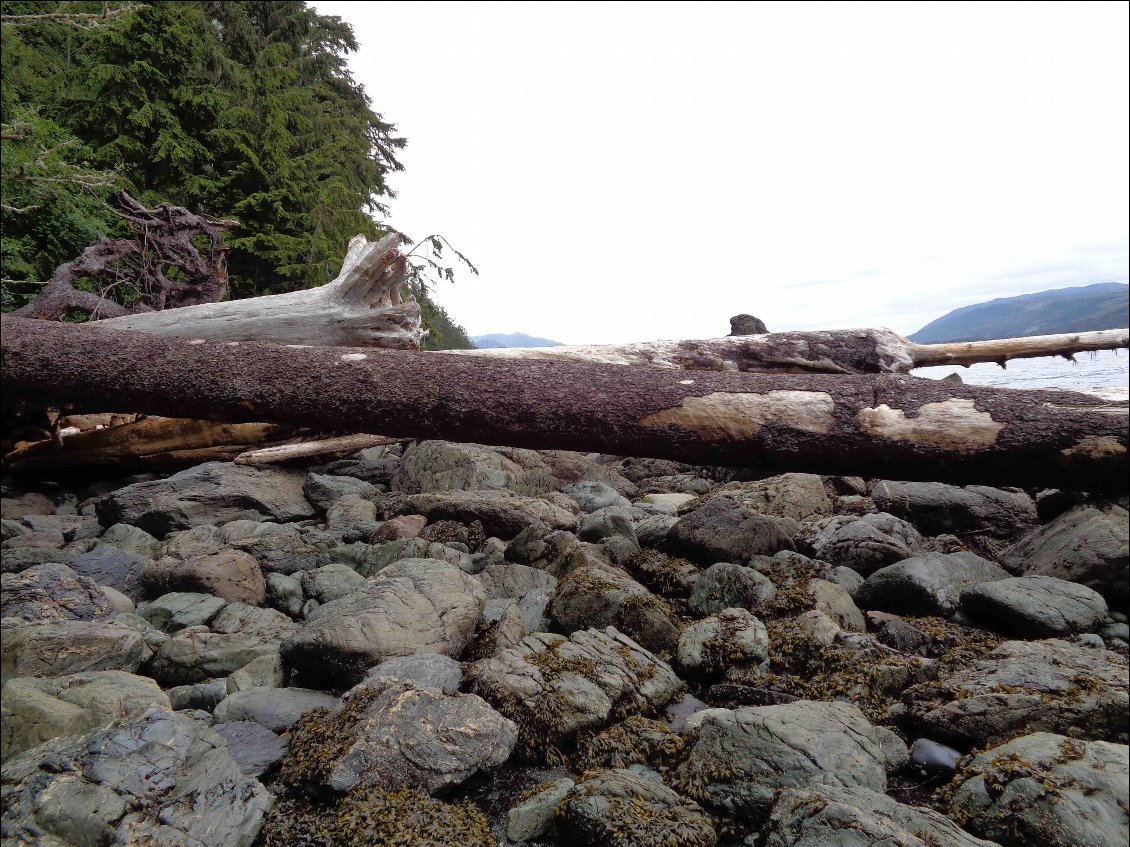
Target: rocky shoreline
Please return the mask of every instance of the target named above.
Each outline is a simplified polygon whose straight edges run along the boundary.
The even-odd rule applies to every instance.
[[[3,484],[2,839],[6,845],[465,845],[549,845],[814,847],[818,845],[1118,845],[1129,840],[1127,502],[1077,494],[793,474],[751,480],[734,471],[656,460],[427,442],[370,449],[319,468],[262,469],[215,462],[166,476],[79,483],[8,479]]]

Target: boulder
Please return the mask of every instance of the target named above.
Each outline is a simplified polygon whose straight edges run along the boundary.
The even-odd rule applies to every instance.
[[[146,556],[134,554],[109,545],[101,545],[70,560],[69,565],[74,572],[91,580],[97,584],[110,587],[122,593],[135,602],[141,601],[145,595],[141,583],[141,576],[147,566],[152,566],[152,559]]]
[[[282,759],[289,749],[289,743],[287,739],[275,733],[258,723],[247,721],[232,721],[213,725],[213,730],[226,741],[229,754],[245,776],[258,777]]]
[[[404,497],[395,511],[399,514],[422,514],[431,522],[451,520],[467,524],[479,520],[486,534],[505,540],[513,539],[524,529],[535,524],[542,524],[553,529],[572,529],[576,527],[576,516],[567,510],[544,499],[517,495],[507,491],[456,491],[420,494]]]
[[[717,675],[734,666],[763,663],[768,658],[769,638],[764,624],[745,609],[730,608],[688,626],[679,637],[676,654],[679,667],[687,674],[702,676]]]
[[[595,480],[585,480],[561,489],[562,493],[574,500],[582,512],[589,513],[608,507],[618,507],[627,508],[631,505],[630,501],[611,486]]]
[[[950,791],[947,812],[973,833],[998,841],[1003,847],[1101,845],[1126,844],[1130,823],[1128,781],[1130,762],[1127,745],[1095,741],[1089,742],[1043,732],[1028,735],[976,755],[957,775],[955,788]]]
[[[259,724],[276,733],[286,731],[306,713],[319,708],[335,709],[341,703],[336,697],[322,692],[298,688],[253,687],[229,694],[215,707],[214,716],[217,723],[248,721]]]
[[[1128,515],[1126,509],[1113,505],[1101,509],[1090,505],[1081,505],[1066,512],[1048,524],[1034,531],[1003,552],[1000,557],[1002,564],[1012,572],[1027,576],[1050,576],[1082,584],[1102,594],[1112,609],[1126,613],[1130,604],[1130,557],[1128,553]]]
[[[1127,659],[1109,651],[1091,649],[1057,639],[1035,642],[1007,641],[975,662],[943,676],[936,682],[910,688],[905,699],[911,721],[932,737],[968,747],[999,744],[1023,734],[1041,731],[1070,732],[1080,737],[1127,743],[1126,711],[1129,707]]]
[[[236,541],[230,545],[235,549],[251,555],[258,563],[261,570],[266,573],[292,574],[299,571],[316,569],[331,563],[330,555],[305,540],[296,532],[277,532],[250,537]]]
[[[376,486],[370,482],[350,476],[310,473],[305,478],[303,485],[303,495],[317,509],[322,513],[326,513],[335,501],[346,495],[354,495],[366,499],[372,499],[378,492]]]
[[[700,574],[695,582],[688,601],[688,609],[695,615],[709,615],[731,608],[743,608],[756,611],[759,606],[773,599],[777,592],[772,581],[753,568],[727,562],[720,562],[712,565]]]
[[[148,711],[85,734],[54,739],[10,759],[3,769],[3,830],[6,842],[81,847],[88,845],[140,845],[210,847],[252,847],[271,802],[271,796],[259,782],[244,775],[230,755],[225,740],[202,723],[184,715],[152,706]]]
[[[188,627],[207,626],[211,621],[228,603],[222,599],[209,594],[189,592],[172,592],[138,607],[138,615],[150,623],[153,627],[169,633]]]
[[[89,671],[119,670],[134,673],[152,654],[143,635],[137,630],[122,623],[106,620],[87,621],[62,619],[32,623],[5,619],[0,640],[2,682],[14,677],[55,677]]]
[[[828,516],[833,513],[833,504],[826,491],[822,477],[817,475],[800,473],[788,473],[753,482],[735,483],[720,492],[737,500],[746,508],[760,514],[788,518],[798,522]]]
[[[550,607],[550,615],[562,631],[569,633],[587,628],[613,626],[650,650],[657,651],[672,648],[677,637],[672,611],[666,603],[623,572],[608,567],[580,567],[570,571],[557,585]]]
[[[584,515],[579,522],[577,534],[581,541],[595,543],[610,537],[619,537],[630,540],[637,552],[639,547],[634,528],[630,509],[612,505]]]
[[[672,553],[702,563],[722,561],[743,562],[755,555],[771,555],[782,549],[795,549],[792,540],[776,519],[758,514],[744,507],[736,499],[726,496],[714,496],[701,506],[682,517],[667,533],[666,544]]]
[[[142,587],[153,597],[173,592],[189,592],[210,594],[230,602],[240,602],[258,606],[266,600],[266,582],[257,560],[247,553],[232,549],[224,549],[212,554],[189,556],[183,559],[165,557],[147,566],[141,576]]]
[[[477,576],[486,593],[487,599],[520,598],[533,591],[553,592],[557,585],[558,580],[546,571],[514,563],[504,562],[487,566]]]
[[[523,495],[536,497],[554,490],[558,484],[551,470],[536,451],[432,440],[421,442],[405,450],[392,480],[392,491],[410,494],[460,491],[506,490]]]
[[[121,717],[145,711],[151,705],[166,709],[171,709],[170,700],[153,680],[122,671],[109,670],[79,673],[46,679],[28,678],[13,678],[8,680],[0,691],[0,761],[52,738],[79,734],[104,726]]]
[[[161,548],[161,542],[140,528],[123,523],[117,523],[108,527],[99,538],[95,549],[112,547],[123,552],[149,559],[159,557]]]
[[[477,580],[448,563],[433,559],[403,559],[389,566],[358,591],[320,606],[309,615],[304,625],[282,645],[284,664],[318,687],[360,681],[366,669],[388,658],[419,653],[438,653],[457,658],[472,637],[486,601],[485,593]]]
[[[408,682],[417,688],[436,690],[446,694],[455,694],[458,690],[462,677],[462,668],[459,662],[447,656],[437,654],[421,653],[412,655],[393,658],[381,663],[369,671],[364,680],[369,688],[377,688],[396,682]]]
[[[97,502],[96,509],[99,519],[104,526],[123,522],[140,528],[161,539],[170,532],[204,524],[221,524],[241,518],[270,519],[285,522],[314,517],[315,511],[302,494],[303,475],[299,472],[275,468],[261,468],[222,462],[209,462],[172,475],[165,479],[136,483],[110,493]]]
[[[957,609],[964,589],[1009,578],[1009,573],[997,565],[970,552],[949,553],[929,553],[913,557],[881,568],[872,573],[854,593],[854,599],[863,609],[884,611],[892,614],[947,617]]]
[[[78,575],[65,565],[48,563],[33,567],[16,574],[7,572],[0,575],[0,618],[15,618],[34,622],[50,620],[94,620],[108,617],[113,610],[107,597],[92,580]]]
[[[340,564],[331,564],[320,568],[302,572],[300,578],[301,585],[305,596],[324,604],[341,598],[361,589],[367,584],[367,579],[346,565]]]
[[[282,688],[285,684],[285,678],[279,653],[269,653],[253,660],[239,669],[231,673],[226,679],[225,691],[230,694],[257,687]]]
[[[550,832],[555,823],[555,810],[561,801],[568,795],[575,785],[573,779],[563,778],[549,783],[511,808],[507,816],[506,837],[512,842],[524,842],[540,837]]]
[[[367,526],[373,524],[377,518],[377,505],[372,501],[357,494],[346,494],[333,502],[328,509],[325,516],[325,525],[327,530],[345,530]]]
[[[972,620],[987,628],[1026,638],[1055,637],[1093,630],[1108,614],[1107,604],[1099,593],[1083,585],[1048,576],[1029,576],[999,580],[967,588],[961,595],[961,610]]]
[[[913,523],[924,535],[983,533],[995,538],[1006,539],[1014,538],[1036,527],[1038,523],[1036,504],[1030,496],[1022,491],[1010,491],[981,486],[962,487],[934,482],[904,482],[883,480],[873,484],[870,495],[879,511],[889,513]]]
[[[427,519],[421,515],[401,515],[384,522],[369,538],[370,544],[379,544],[390,541],[403,540],[417,537],[427,524]]]

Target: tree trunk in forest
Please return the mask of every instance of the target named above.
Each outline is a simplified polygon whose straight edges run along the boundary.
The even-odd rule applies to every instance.
[[[258,343],[215,343],[108,330],[96,324],[74,325],[3,318],[2,340],[4,404],[26,400],[128,409],[165,416],[290,423],[327,432],[374,432],[543,449],[565,449],[673,459],[698,464],[745,466],[768,472],[794,471],[998,485],[1043,486],[1079,490],[1124,491],[1127,484],[1128,407],[1073,392],[1002,390],[896,376],[791,375],[694,372],[541,361],[515,361],[386,350],[278,346]]]

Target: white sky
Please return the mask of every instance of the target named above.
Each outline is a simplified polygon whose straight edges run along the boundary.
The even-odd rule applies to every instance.
[[[381,113],[408,139],[390,223],[415,238],[439,231],[481,268],[481,274],[438,286],[436,297],[471,334],[520,331],[572,344],[726,335],[732,314],[752,312],[773,330],[887,326],[906,335],[956,306],[1053,287],[1128,280],[1128,175],[1128,3],[797,3],[383,3],[318,1],[315,8],[351,22],[361,45],[350,64]]]

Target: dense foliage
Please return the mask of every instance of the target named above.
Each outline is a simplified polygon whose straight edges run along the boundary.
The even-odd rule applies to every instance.
[[[351,236],[379,237],[386,200],[394,196],[387,179],[402,167],[396,157],[405,142],[371,104],[366,92],[349,74],[345,56],[358,48],[350,26],[336,17],[320,15],[301,0],[214,0],[151,3],[4,1],[2,8],[3,231],[2,260],[4,310],[17,307],[36,295],[35,281],[45,281],[56,266],[75,257],[98,234],[120,234],[120,223],[106,200],[120,187],[148,205],[171,201],[214,218],[235,219],[228,262],[234,297],[280,292],[320,285],[335,276]],[[442,346],[470,346],[465,335],[427,295],[424,265],[413,289]]]

